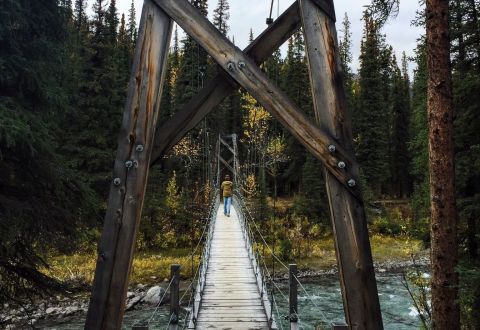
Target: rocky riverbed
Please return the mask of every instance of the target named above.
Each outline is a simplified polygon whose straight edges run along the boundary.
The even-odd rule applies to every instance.
[[[5,304],[0,307],[0,328],[9,329],[19,329],[46,328],[43,324],[48,324],[55,320],[65,320],[67,323],[69,318],[78,318],[86,315],[88,308],[89,292],[76,295],[58,295],[36,301],[35,303],[27,302],[21,306],[16,306]],[[140,284],[130,288],[127,295],[126,311],[147,309],[158,305],[162,299],[162,304],[169,302],[169,297],[164,288],[168,286],[168,281],[166,278],[162,285],[151,286]],[[429,264],[428,256],[422,256],[413,262],[408,260],[398,261],[400,260],[375,263],[376,274],[399,273],[403,272],[414,267],[420,267],[426,270]],[[298,278],[318,278],[335,275],[339,272],[335,266],[329,269],[315,270],[306,270],[299,272]],[[288,280],[288,273],[279,273],[276,277],[279,281],[284,281]]]
[[[0,309],[0,328],[8,329],[37,328],[43,328],[41,324],[48,321],[68,318],[86,314],[88,309],[88,302],[89,297],[87,293],[71,296],[63,296],[59,295],[40,300],[35,303],[26,303],[22,306],[12,306],[8,304],[4,304]],[[144,308],[158,305],[161,300],[164,303],[168,302],[169,298],[162,286],[148,286],[140,284],[129,290],[127,294],[126,311],[132,310],[136,308]]]

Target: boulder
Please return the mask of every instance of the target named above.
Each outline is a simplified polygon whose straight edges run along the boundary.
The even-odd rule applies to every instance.
[[[144,302],[148,304],[156,305],[159,303],[165,292],[165,291],[166,290],[159,286],[152,286],[147,292],[144,298],[143,297],[143,302]]]
[[[136,296],[129,300],[128,301],[126,307],[126,311],[129,311],[133,309],[135,305],[136,305],[141,301],[142,297],[140,296]]]
[[[53,314],[58,312],[58,308],[54,307],[50,307],[46,309],[45,313],[48,315]]]

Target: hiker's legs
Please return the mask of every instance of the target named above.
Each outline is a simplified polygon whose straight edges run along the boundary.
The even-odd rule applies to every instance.
[[[228,197],[224,197],[224,211],[225,215],[229,216],[230,214],[230,210],[232,199],[232,197],[230,196]]]

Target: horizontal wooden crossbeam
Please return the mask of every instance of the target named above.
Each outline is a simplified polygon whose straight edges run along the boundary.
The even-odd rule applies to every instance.
[[[153,150],[151,159],[153,164],[160,159],[172,148],[214,108],[219,104],[238,87],[238,84],[233,80],[220,68],[221,71],[208,83],[185,105],[166,122],[161,125],[156,131]],[[247,55],[258,65],[262,63],[300,28],[301,21],[298,4],[296,1],[244,50]]]
[[[226,72],[250,94],[261,103],[263,107],[275,117],[315,156],[322,161],[327,170],[333,175],[354,195],[362,198],[356,184],[358,180],[354,175],[348,172],[348,167],[354,164],[349,155],[325,130],[321,129],[311,121],[291,99],[269,80],[267,76],[259,69],[254,61],[249,58],[239,49],[235,46],[206,19],[198,10],[185,0],[153,0],[157,4],[209,53]]]

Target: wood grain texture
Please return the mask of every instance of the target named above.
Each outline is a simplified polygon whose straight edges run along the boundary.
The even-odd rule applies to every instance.
[[[330,134],[316,126],[287,95],[271,82],[267,77],[257,66],[254,61],[247,57],[241,50],[236,47],[222,34],[197,10],[185,0],[153,0],[213,57],[222,68],[249,93],[268,111],[281,122],[286,129],[316,157],[321,160],[330,173],[338,179],[353,195],[362,197],[357,187],[349,187],[347,182],[352,179],[358,182],[356,175],[350,171],[350,167],[353,163],[349,155]],[[329,152],[328,145],[336,145],[335,153]],[[341,161],[347,166],[344,168],[337,166]]]
[[[200,309],[196,323],[196,329],[226,329],[268,329],[268,321],[257,285],[252,263],[250,259],[235,208],[232,205],[230,217],[223,215],[223,205],[218,210],[208,264],[206,283],[201,300]]]
[[[154,145],[154,149],[152,153],[152,165],[160,159],[192,129],[214,108],[219,104],[238,87],[238,84],[225,73],[222,68],[219,68],[220,72],[200,90],[198,94],[194,97],[168,120],[159,127],[156,132]],[[298,4],[296,1],[244,50],[247,55],[258,65],[262,63],[289,38],[300,26],[300,16],[298,10]]]
[[[364,207],[362,200],[354,197],[337,178],[331,175],[330,171],[325,171],[325,178],[330,207],[331,218],[334,231],[337,257],[346,319],[351,329],[383,329],[382,319],[380,309]],[[350,121],[347,114],[338,49],[335,23],[311,0],[299,0],[303,23],[310,71],[310,77],[317,123],[335,137],[354,158]],[[354,161],[350,166],[353,173],[358,174],[358,166]]]
[[[120,329],[122,321],[135,240],[142,208],[155,129],[157,121],[166,62],[173,21],[157,6],[149,0],[145,0],[143,8],[134,64],[129,84],[128,95],[121,128],[114,168],[114,177],[118,181],[112,180],[98,257],[90,304],[84,329]]]

